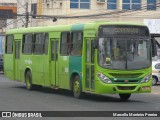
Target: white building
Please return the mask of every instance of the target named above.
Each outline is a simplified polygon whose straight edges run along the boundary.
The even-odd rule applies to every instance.
[[[25,16],[17,16],[17,20],[8,20],[8,28],[15,28],[24,27],[26,22],[25,14],[26,12],[26,2],[28,2],[28,10],[31,16],[34,12],[38,15],[46,15],[50,16],[50,18],[40,19],[38,19],[43,17],[32,18],[30,15],[28,25],[29,27],[36,26],[40,26],[64,24],[82,23],[100,20],[100,21],[104,21],[129,22],[138,22],[143,23],[144,18],[145,19],[160,19],[160,0],[1,0],[0,3],[7,3],[5,2],[12,3],[17,3],[17,12],[18,14],[22,14]],[[31,11],[31,5],[35,4],[34,9],[36,5],[36,9],[35,9]],[[57,21],[53,22],[52,20],[54,16],[57,17]],[[85,17],[75,17],[78,16],[82,16],[85,15]],[[70,17],[71,18],[66,18],[66,17]]]
[[[41,15],[61,16],[66,17],[78,16],[87,15],[85,16],[96,15],[94,16],[82,18],[81,17],[77,18],[67,18],[69,19],[62,18],[57,20],[57,22],[53,23],[51,19],[39,20],[38,23],[39,26],[46,25],[68,24],[94,21],[98,20],[113,21],[134,22],[138,22],[143,23],[144,18],[145,19],[160,19],[160,0],[38,0],[38,14]]]

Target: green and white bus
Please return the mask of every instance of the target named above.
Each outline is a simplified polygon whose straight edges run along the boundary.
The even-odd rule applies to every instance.
[[[57,88],[72,90],[74,97],[79,98],[86,92],[96,94],[118,94],[122,100],[127,100],[132,93],[142,93],[151,92],[152,79],[151,76],[151,61],[152,55],[150,34],[148,29],[145,25],[127,23],[107,22],[93,22],[91,23],[53,26],[37,27],[14,29],[8,30],[6,33],[6,39],[4,59],[4,74],[10,79],[26,83],[26,88],[30,90],[35,88],[38,86],[44,86],[59,89]]]

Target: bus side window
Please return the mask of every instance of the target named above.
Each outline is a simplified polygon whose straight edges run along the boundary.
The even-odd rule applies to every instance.
[[[5,53],[8,54],[12,54],[13,52],[13,44],[14,36],[12,35],[7,35],[6,38],[6,44]]]
[[[22,53],[31,54],[32,54],[33,46],[33,35],[31,34],[26,34],[24,35],[23,36],[23,44]]]
[[[70,33],[68,32],[64,32],[61,34],[61,38],[60,49],[60,54],[63,55],[69,55],[70,53],[70,48],[71,50],[70,46],[71,48],[70,37]]]
[[[48,33],[45,33],[44,40],[44,54],[48,54],[48,41],[49,37]]]
[[[72,37],[71,42],[72,40],[71,45],[71,55],[76,56],[80,56],[82,53],[82,45],[83,37],[83,33],[81,32],[74,32],[72,33]]]
[[[37,33],[33,36],[35,36],[34,39],[34,54],[43,54],[44,48],[44,33]]]

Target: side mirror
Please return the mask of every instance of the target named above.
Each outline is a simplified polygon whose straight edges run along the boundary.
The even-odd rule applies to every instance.
[[[93,47],[94,49],[98,49],[98,38],[96,38],[93,43]]]

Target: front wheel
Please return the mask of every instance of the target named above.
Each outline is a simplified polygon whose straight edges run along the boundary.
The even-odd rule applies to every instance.
[[[131,95],[132,94],[119,94],[120,97],[122,101],[125,101],[129,99]]]
[[[80,79],[78,75],[76,75],[73,79],[72,88],[73,94],[75,98],[82,98],[83,95],[82,90],[82,85],[81,87]]]

